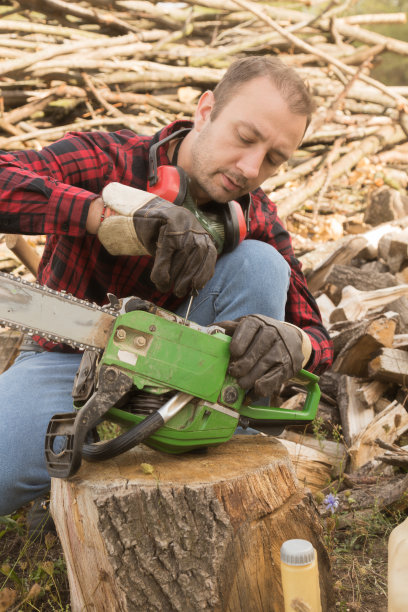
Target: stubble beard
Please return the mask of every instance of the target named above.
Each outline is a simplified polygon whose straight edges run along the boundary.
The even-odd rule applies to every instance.
[[[243,181],[242,177],[237,177],[227,169],[220,168],[215,170],[209,170],[211,167],[211,155],[210,148],[208,144],[210,140],[207,127],[201,132],[200,136],[193,144],[191,150],[191,160],[190,187],[192,195],[201,205],[209,201],[213,201],[221,203],[226,203],[231,200],[247,193],[247,185],[243,186]],[[216,182],[218,176],[220,180],[223,174],[229,177],[241,187],[237,193],[229,192]]]

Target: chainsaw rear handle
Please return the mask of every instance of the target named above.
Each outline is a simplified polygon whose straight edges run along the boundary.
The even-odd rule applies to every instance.
[[[318,383],[319,377],[312,373],[302,369],[295,378],[291,379],[291,381],[298,383],[307,388],[307,394],[304,405],[302,410],[290,410],[277,407],[243,406],[239,411],[241,416],[249,418],[251,420],[250,424],[255,426],[263,422],[275,425],[292,425],[298,423],[308,424],[314,420],[316,416],[321,393]]]
[[[96,426],[107,411],[113,406],[120,406],[126,399],[133,386],[132,379],[114,366],[102,366],[100,370],[98,388],[79,411],[75,413],[67,413],[54,415],[49,423],[45,439],[45,454],[48,471],[51,477],[67,478],[75,473],[80,468],[82,457],[82,448],[88,433]],[[56,451],[57,438],[62,438],[65,443],[61,451]]]

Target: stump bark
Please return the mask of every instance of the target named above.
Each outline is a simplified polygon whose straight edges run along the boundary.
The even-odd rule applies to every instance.
[[[282,612],[283,604],[280,576],[280,546],[286,539],[301,538],[310,540],[317,551],[320,571],[322,610],[330,610],[333,604],[329,564],[316,508],[310,495],[298,485],[290,459],[283,445],[275,439],[261,436],[235,436],[231,441],[200,454],[192,453],[176,456],[166,455],[141,446],[113,460],[95,464],[85,462],[78,473],[68,480],[52,479],[51,509],[62,544],[67,564],[73,612],[93,610],[100,612],[158,611],[162,612],[208,610],[216,612]]]

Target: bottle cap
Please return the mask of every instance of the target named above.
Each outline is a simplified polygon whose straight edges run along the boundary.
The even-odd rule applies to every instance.
[[[315,557],[315,552],[313,546],[309,541],[301,539],[292,539],[286,541],[282,544],[280,552],[282,561],[287,564],[290,565],[300,566],[312,563]]]

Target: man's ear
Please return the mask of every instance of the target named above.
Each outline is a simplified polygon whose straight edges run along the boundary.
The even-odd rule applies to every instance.
[[[195,114],[194,126],[199,132],[204,124],[206,122],[210,115],[214,105],[214,95],[212,91],[206,90],[201,96],[198,102]]]

